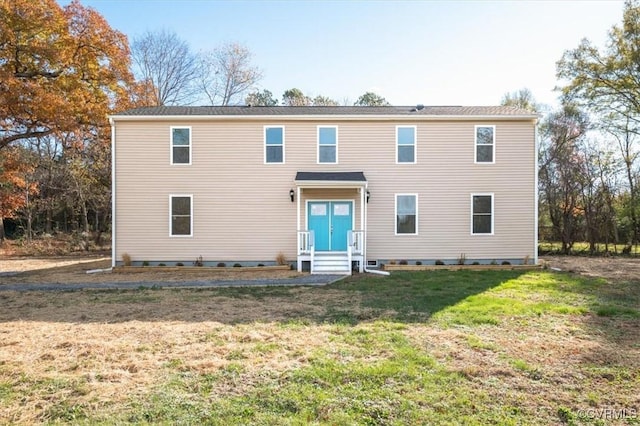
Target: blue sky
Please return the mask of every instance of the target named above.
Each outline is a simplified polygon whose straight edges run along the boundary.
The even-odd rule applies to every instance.
[[[623,1],[269,1],[153,0],[81,0],[82,4],[93,7],[105,17],[111,26],[132,38],[148,30],[171,29],[188,42],[194,51],[211,49],[225,42],[236,41],[245,44],[254,54],[254,63],[263,70],[264,77],[259,86],[272,92],[279,98],[286,89],[297,87],[307,94],[328,96],[342,103],[347,98],[353,103],[363,92],[374,91],[395,105],[496,105],[506,92],[528,87],[539,101],[553,105],[557,96],[553,89],[556,85],[555,64],[565,50],[577,47],[584,37],[603,47],[609,29],[622,21]]]

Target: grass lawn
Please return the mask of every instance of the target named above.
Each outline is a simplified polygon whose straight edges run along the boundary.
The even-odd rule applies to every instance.
[[[0,423],[143,424],[316,424],[339,425],[362,424],[480,424],[610,424],[611,418],[622,424],[640,424],[640,282],[615,282],[545,271],[433,271],[425,272],[395,272],[389,277],[353,277],[326,287],[260,288],[103,291],[0,293]]]

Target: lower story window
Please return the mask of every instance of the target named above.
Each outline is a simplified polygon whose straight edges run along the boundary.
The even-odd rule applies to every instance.
[[[493,234],[493,194],[472,194],[472,234]]]
[[[398,194],[396,197],[396,234],[417,234],[417,195],[413,194]]]
[[[170,195],[170,236],[192,236],[192,195]]]

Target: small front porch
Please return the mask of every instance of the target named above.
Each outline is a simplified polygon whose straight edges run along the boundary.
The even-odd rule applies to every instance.
[[[366,178],[362,172],[298,172],[295,179],[296,191],[292,192],[297,201],[297,271],[307,270],[313,274],[341,274],[350,275],[355,267],[363,273],[366,256],[366,224],[368,195]]]
[[[339,274],[350,275],[354,268],[353,266],[355,262],[359,272],[364,272],[364,231],[348,231],[347,251],[316,251],[314,243],[314,231],[298,231],[298,247],[297,266],[298,272],[302,272],[304,263],[308,261],[310,274]]]

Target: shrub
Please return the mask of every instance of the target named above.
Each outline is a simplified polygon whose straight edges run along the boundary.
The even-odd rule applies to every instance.
[[[399,265],[408,265],[408,264],[407,260],[400,260],[399,263]]]
[[[236,267],[241,267],[243,266],[239,263],[236,263],[232,266],[238,268]]]
[[[500,264],[505,265],[511,265],[511,264],[510,262],[505,260],[506,261],[504,261]]]
[[[218,264],[217,262],[217,267],[226,267],[226,264],[223,262],[219,262]]]
[[[261,263],[258,263],[257,266],[260,267],[264,267],[265,265]]]
[[[130,255],[127,253],[123,253],[122,255],[122,259],[124,266],[131,266],[132,259]]]
[[[498,265],[498,262],[496,260],[492,260],[490,263],[490,265]]]
[[[163,267],[167,265],[164,263],[159,263],[158,265],[159,267]]]
[[[476,261],[475,261],[471,264],[474,265],[480,265],[480,262]]]
[[[422,262],[420,261],[416,261],[415,264],[419,266],[420,265],[422,265]]]
[[[149,262],[145,260],[145,261],[142,262],[142,266],[144,267],[149,266]]]
[[[523,265],[529,265],[530,261],[530,256],[528,255],[526,255],[523,260]]]
[[[176,265],[176,266],[181,267],[185,265],[181,262],[177,262]]]
[[[436,260],[435,263],[435,265],[445,265],[445,263],[441,260]]]
[[[389,263],[390,265],[394,265],[396,264],[396,260],[390,260]]]
[[[203,260],[202,256],[198,256],[199,257],[193,262],[193,266],[202,267],[203,265]]]
[[[286,265],[287,263],[286,257],[283,252],[279,252],[275,258],[277,265]]]
[[[466,255],[465,253],[461,253],[458,258],[457,260],[457,264],[460,265],[464,265],[466,261]]]

